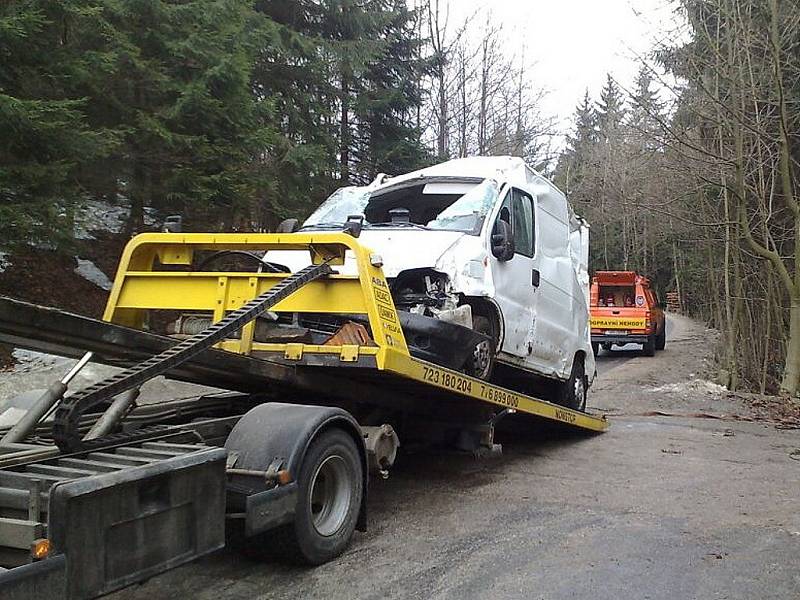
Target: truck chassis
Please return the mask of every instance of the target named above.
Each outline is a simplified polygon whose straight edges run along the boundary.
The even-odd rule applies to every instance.
[[[259,539],[256,547],[284,537],[303,562],[318,565],[346,548],[354,529],[366,528],[367,472],[387,473],[399,444],[391,420],[413,439],[436,436],[469,450],[492,446],[495,422],[509,414],[520,413],[588,432],[602,432],[609,426],[605,417],[567,408],[411,356],[379,258],[345,233],[299,234],[164,234],[140,234],[126,246],[102,322],[0,297],[0,342],[76,358],[91,351],[97,361],[125,368],[122,372],[53,404],[53,425],[43,420],[21,440],[0,444],[0,563],[9,568],[0,574],[0,590],[4,598],[30,598],[33,593],[55,598],[93,598],[142,580],[218,549],[228,541]],[[325,343],[256,341],[257,319],[267,313],[321,313],[355,317]],[[312,264],[298,273],[191,270],[199,252],[273,250],[306,251]],[[180,380],[220,387],[231,392],[136,407],[134,389],[161,373]],[[212,326],[182,341],[143,330],[152,311],[187,311],[212,315]],[[347,259],[357,262],[358,276],[338,276],[333,270]]]

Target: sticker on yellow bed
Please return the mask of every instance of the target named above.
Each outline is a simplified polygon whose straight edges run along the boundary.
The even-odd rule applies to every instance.
[[[596,329],[645,329],[645,318],[633,318],[611,317],[596,317],[592,316],[590,320],[591,328]]]

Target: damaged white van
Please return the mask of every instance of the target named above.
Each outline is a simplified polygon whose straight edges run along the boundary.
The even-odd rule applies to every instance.
[[[359,241],[381,257],[412,355],[525,391],[535,392],[547,388],[553,400],[577,409],[584,409],[587,390],[596,370],[591,349],[588,308],[588,225],[574,214],[562,192],[516,157],[478,157],[454,160],[397,177],[380,177],[368,186],[337,189],[298,229],[305,231],[342,230],[348,222],[360,231]],[[265,261],[297,267],[289,254],[270,252]],[[307,320],[293,325],[320,332],[321,318],[312,323]],[[286,221],[281,230],[297,231],[297,225]],[[340,272],[355,271],[355,263],[346,263]]]

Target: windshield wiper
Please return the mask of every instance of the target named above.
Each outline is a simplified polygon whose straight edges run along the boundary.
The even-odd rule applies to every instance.
[[[408,222],[393,222],[371,223],[365,224],[365,227],[399,227],[397,228],[406,227],[412,227],[426,230],[429,228],[418,223]]]
[[[300,226],[297,231],[305,229],[339,229],[343,228],[344,223],[340,222],[320,222],[322,223],[317,223]]]

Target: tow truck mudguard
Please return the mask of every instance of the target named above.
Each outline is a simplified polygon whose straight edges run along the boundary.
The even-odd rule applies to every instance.
[[[7,600],[42,598],[50,600],[95,598],[148,578],[223,547],[225,542],[225,449],[209,448],[188,454],[122,470],[56,483],[50,491],[48,529],[51,550],[49,558],[0,573],[0,598]]]
[[[323,431],[332,428],[340,428],[353,438],[361,458],[364,494],[362,498],[356,529],[366,531],[368,475],[366,450],[362,432],[354,417],[341,408],[273,402],[259,405],[248,412],[234,426],[225,443],[228,454],[228,469],[266,472],[271,468],[288,471],[293,481],[285,485],[272,486],[263,478],[249,476],[233,475],[228,478],[228,512],[244,512],[244,534],[251,536],[293,521],[298,498],[298,486],[294,480],[299,474],[308,448],[313,440]]]

